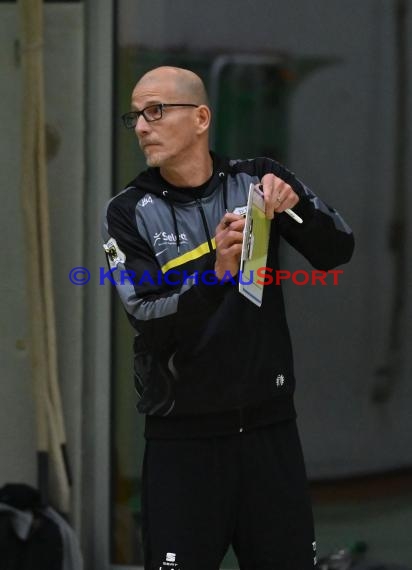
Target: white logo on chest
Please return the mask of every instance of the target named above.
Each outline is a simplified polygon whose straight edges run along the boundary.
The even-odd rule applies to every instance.
[[[154,240],[153,245],[154,247],[165,246],[171,246],[176,244],[177,240],[177,236],[173,233],[169,233],[162,231],[154,234],[153,238]],[[179,236],[180,244],[187,244],[188,240],[185,233],[180,233]]]
[[[151,203],[153,203],[153,200],[151,196],[149,194],[148,196],[144,196],[138,203],[139,206],[143,208],[144,207],[148,204]]]

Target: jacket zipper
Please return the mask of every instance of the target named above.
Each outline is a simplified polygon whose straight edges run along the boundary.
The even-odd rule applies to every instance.
[[[196,199],[196,203],[201,215],[206,235],[209,248],[210,252],[214,252],[213,247],[207,222],[203,207],[200,199]]]

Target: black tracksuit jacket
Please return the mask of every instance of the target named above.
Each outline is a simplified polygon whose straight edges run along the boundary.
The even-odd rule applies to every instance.
[[[108,203],[103,224],[103,234],[110,273],[135,332],[135,384],[139,399],[137,409],[146,415],[146,437],[186,437],[230,433],[295,417],[293,394],[295,386],[292,351],[281,286],[275,283],[265,286],[262,305],[260,309],[240,294],[237,285],[232,282],[210,284],[215,260],[215,229],[226,211],[231,212],[246,205],[250,183],[256,183],[267,173],[273,173],[290,185],[301,198],[294,211],[304,219],[301,225],[282,212],[272,220],[267,266],[275,271],[279,269],[278,248],[281,236],[307,259],[316,269],[329,270],[350,260],[354,246],[353,233],[337,212],[318,198],[285,167],[270,159],[227,160],[213,154],[214,172],[210,180],[197,189],[173,187],[162,178],[157,168],[150,168],[143,172]]]

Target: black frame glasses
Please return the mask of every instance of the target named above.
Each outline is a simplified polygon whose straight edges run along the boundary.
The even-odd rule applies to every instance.
[[[135,127],[140,116],[142,115],[147,122],[153,122],[159,120],[163,117],[163,109],[170,107],[199,107],[199,105],[186,103],[172,103],[168,104],[164,103],[160,103],[156,104],[153,104],[146,107],[140,111],[131,111],[127,113],[123,114],[121,118],[125,127],[128,129],[136,128]]]

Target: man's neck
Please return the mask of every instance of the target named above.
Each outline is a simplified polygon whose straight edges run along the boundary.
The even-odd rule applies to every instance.
[[[160,173],[163,178],[172,185],[184,188],[194,188],[200,186],[209,180],[213,173],[213,161],[208,151],[207,152],[198,157],[183,161],[178,165],[171,165],[160,167]]]

